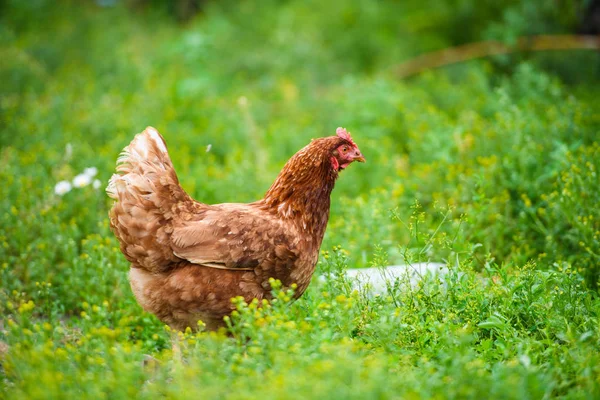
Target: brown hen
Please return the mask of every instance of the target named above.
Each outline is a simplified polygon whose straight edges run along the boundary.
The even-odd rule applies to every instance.
[[[120,242],[121,251],[131,263],[129,278],[134,295],[142,307],[176,330],[195,329],[200,319],[212,330],[224,325],[223,318],[234,309],[230,299],[240,295],[248,302],[254,299],[271,299],[270,277],[277,279],[286,287],[296,284],[295,296],[300,297],[307,287],[314,271],[329,215],[330,195],[340,171],[354,161],[365,161],[359,149],[345,129],[338,128],[337,135],[313,140],[288,161],[263,199],[249,204],[228,203],[209,205],[195,201],[181,187],[169,156],[164,139],[154,128],[148,127],[125,148],[117,161],[117,172],[110,180],[106,193],[116,201],[109,214],[111,227]]]

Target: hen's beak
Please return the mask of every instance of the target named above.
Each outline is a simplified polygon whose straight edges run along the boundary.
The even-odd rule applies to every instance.
[[[363,163],[367,162],[366,161],[365,157],[362,154],[357,148],[354,156],[353,161],[357,161]]]

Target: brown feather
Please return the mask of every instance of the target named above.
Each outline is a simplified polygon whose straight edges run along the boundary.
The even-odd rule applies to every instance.
[[[349,143],[345,138],[335,136],[314,140],[290,159],[262,200],[248,204],[231,203],[208,205],[195,201],[181,188],[163,139],[154,128],[149,127],[134,138],[118,159],[117,173],[111,179],[106,192],[116,201],[110,212],[110,225],[121,244],[121,250],[131,263],[130,280],[133,292],[141,306],[175,329],[196,328],[198,319],[204,321],[211,330],[223,325],[223,317],[234,310],[230,298],[242,295],[246,300],[271,298],[269,278],[279,279],[287,288],[295,283],[297,298],[305,291],[313,274],[329,215],[330,195],[339,173],[329,160],[338,146]]]

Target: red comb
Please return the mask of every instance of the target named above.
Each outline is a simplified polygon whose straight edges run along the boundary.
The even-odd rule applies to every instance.
[[[354,146],[356,146],[351,137],[349,132],[344,128],[340,127],[339,126],[336,130],[336,132],[337,136],[348,141],[349,142]]]

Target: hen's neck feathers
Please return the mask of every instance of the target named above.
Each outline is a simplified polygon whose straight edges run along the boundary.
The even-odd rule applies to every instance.
[[[339,173],[333,169],[330,158],[333,150],[343,142],[339,137],[333,136],[314,140],[294,155],[286,164],[266,194],[262,201],[265,207],[282,218],[294,220],[302,230],[317,240],[320,245],[329,216],[330,196]]]

